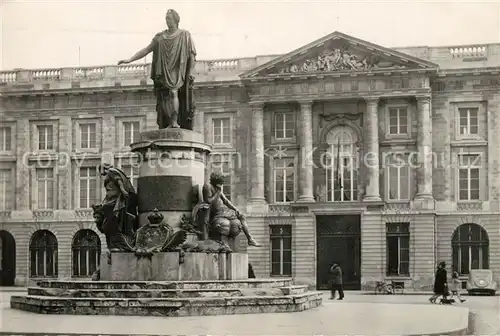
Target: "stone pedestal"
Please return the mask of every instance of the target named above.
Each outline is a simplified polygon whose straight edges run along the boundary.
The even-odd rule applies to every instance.
[[[193,207],[198,201],[197,194],[204,182],[206,161],[211,147],[204,142],[203,134],[185,129],[161,129],[152,131],[142,132],[140,136],[140,141],[131,145],[132,151],[140,154],[141,162],[138,180],[138,203],[139,221],[140,227],[148,222],[147,215],[156,208],[164,217],[166,222],[177,230],[181,217],[185,214],[190,215]]]
[[[150,259],[146,258],[137,258],[134,253],[126,252],[111,252],[110,254],[106,253],[101,255],[100,266],[100,280],[107,281],[175,281],[179,279],[180,272],[179,263],[179,253],[156,253]]]
[[[232,253],[227,255],[227,266],[226,264],[227,273],[226,278],[232,280],[243,280],[248,279],[248,254],[244,253]]]
[[[100,281],[187,281],[242,280],[248,279],[248,255],[245,253],[186,253],[181,256],[179,252],[173,252],[155,253],[149,258],[145,257],[139,258],[133,253],[127,252],[111,252],[111,254],[102,254],[100,265]]]

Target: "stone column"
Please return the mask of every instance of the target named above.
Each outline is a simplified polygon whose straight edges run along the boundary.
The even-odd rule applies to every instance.
[[[379,97],[370,97],[366,99],[366,110],[364,118],[365,145],[364,158],[364,163],[366,163],[367,173],[367,183],[365,191],[364,201],[381,201],[379,185],[379,158],[378,115],[378,105]]]
[[[313,152],[312,115],[312,101],[300,102],[299,125],[298,135],[300,143],[300,161],[298,187],[299,191],[298,202],[314,202],[313,189],[313,165],[312,156]]]
[[[417,177],[417,194],[415,199],[433,199],[432,190],[432,129],[430,105],[430,96],[417,96],[418,116],[418,123],[417,146],[418,150]]]
[[[265,186],[264,177],[265,172],[264,167],[264,129],[263,125],[264,103],[258,103],[251,106],[252,111],[251,128],[251,155],[249,159],[251,168],[251,174],[250,179],[251,187],[250,200],[249,205],[253,209],[249,212],[258,211],[254,206],[261,206],[266,204],[264,193]]]

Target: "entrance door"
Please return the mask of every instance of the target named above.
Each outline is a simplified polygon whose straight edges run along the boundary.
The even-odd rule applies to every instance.
[[[317,233],[317,288],[320,290],[329,289],[328,283],[329,277],[329,268],[332,263],[338,263],[341,267],[343,271],[343,276],[344,288],[350,290],[357,290],[361,289],[361,274],[360,270],[361,262],[361,219],[360,215],[316,215]]]
[[[16,251],[15,240],[13,236],[7,231],[1,230],[0,233],[1,258],[0,267],[0,286],[14,286],[15,282],[16,256]]]

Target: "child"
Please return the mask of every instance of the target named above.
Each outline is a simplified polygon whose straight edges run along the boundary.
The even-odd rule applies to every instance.
[[[460,288],[461,286],[461,282],[459,279],[459,275],[457,271],[453,271],[452,276],[452,280],[451,289],[452,297],[455,296],[459,299],[461,303],[465,302],[466,300],[461,297],[459,293]]]

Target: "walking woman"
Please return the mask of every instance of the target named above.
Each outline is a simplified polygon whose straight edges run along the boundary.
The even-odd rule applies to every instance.
[[[446,263],[443,261],[439,263],[438,268],[435,275],[434,286],[434,295],[428,300],[432,303],[435,303],[437,298],[442,295],[445,298],[448,294],[447,278]]]

